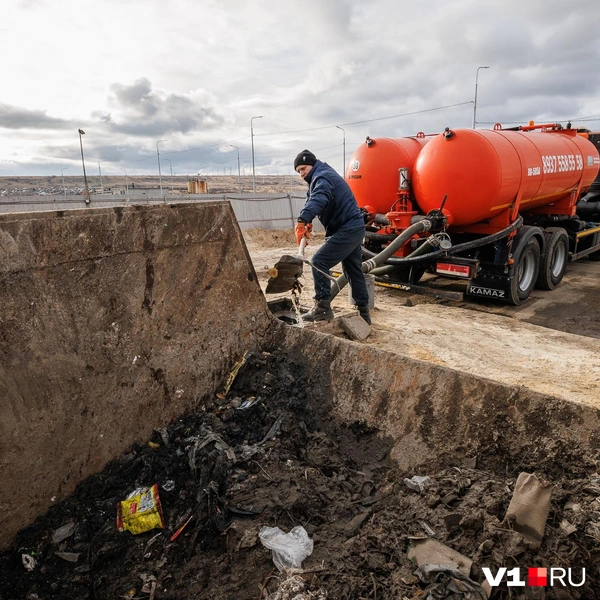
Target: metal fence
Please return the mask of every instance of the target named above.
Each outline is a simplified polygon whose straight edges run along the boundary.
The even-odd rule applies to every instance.
[[[241,229],[284,229],[293,228],[306,199],[305,193],[222,194],[176,195],[166,194],[161,197],[157,192],[152,196],[92,195],[90,204],[86,205],[83,196],[76,195],[14,196],[5,196],[0,199],[0,213],[6,213],[62,210],[135,205],[194,203],[222,200],[230,202]],[[314,220],[315,231],[323,230],[319,222]]]

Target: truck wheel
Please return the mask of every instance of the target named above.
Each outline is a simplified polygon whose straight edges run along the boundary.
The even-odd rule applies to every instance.
[[[527,299],[531,293],[538,277],[540,262],[540,248],[538,242],[535,237],[531,237],[526,243],[516,259],[510,285],[508,301],[514,305],[519,305]]]
[[[590,260],[595,261],[600,261],[600,250],[599,250],[589,255]]]
[[[560,283],[564,276],[567,266],[568,261],[569,241],[568,235],[564,229],[557,227],[544,229],[545,243],[545,250],[544,254],[541,258],[539,272],[536,283],[537,289],[552,290]]]

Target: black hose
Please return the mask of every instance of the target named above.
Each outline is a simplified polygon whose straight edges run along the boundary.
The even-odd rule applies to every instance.
[[[467,250],[492,243],[507,236],[513,231],[521,226],[524,219],[520,216],[510,225],[504,229],[494,234],[454,246],[448,250],[444,250],[440,249],[430,253],[416,257],[394,258],[388,258],[385,262],[385,264],[402,266],[421,263],[432,259],[442,255],[452,255]],[[363,246],[363,254],[368,258],[374,258],[377,254],[368,250]]]
[[[363,273],[368,273],[379,266],[385,263],[394,252],[395,252],[414,235],[431,229],[432,224],[430,220],[425,219],[420,222],[410,226],[399,235],[387,246],[380,252],[362,263],[362,269]],[[331,284],[331,300],[335,297],[348,282],[344,272]]]
[[[600,219],[600,201],[593,201],[585,200],[577,203],[576,208],[576,215],[582,219],[589,220]],[[598,193],[592,194],[588,194],[585,198],[589,197],[590,199],[598,197]]]
[[[365,239],[370,241],[389,242],[393,241],[397,238],[397,234],[381,234],[370,231],[366,231],[365,235]]]

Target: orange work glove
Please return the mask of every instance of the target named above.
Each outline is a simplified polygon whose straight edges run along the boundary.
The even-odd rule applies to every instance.
[[[298,220],[295,227],[295,232],[296,238],[298,245],[300,245],[302,238],[305,237],[308,245],[308,240],[312,231],[312,224],[303,222]]]

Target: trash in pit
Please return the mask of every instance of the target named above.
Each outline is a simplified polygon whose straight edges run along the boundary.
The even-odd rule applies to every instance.
[[[313,591],[310,590],[306,581],[300,575],[292,574],[283,580],[279,580],[278,587],[274,593],[268,595],[266,600],[326,600],[328,596],[326,592],[320,589]]]
[[[224,399],[227,395],[240,369],[245,363],[249,355],[249,351],[247,349],[241,358],[237,361],[232,370],[228,375],[226,383],[222,392],[215,394],[220,399]]]
[[[522,534],[526,541],[535,547],[540,547],[543,538],[545,527],[550,508],[550,502],[552,491],[552,485],[541,480],[533,474],[522,472],[517,479],[513,495],[505,515],[505,521],[511,524],[513,529]]]
[[[75,531],[77,526],[75,522],[70,522],[55,530],[52,537],[52,544],[58,544],[71,536]]]
[[[294,597],[282,583],[292,572],[279,572],[258,536],[261,526],[276,525],[286,532],[301,523],[314,541],[313,553],[302,562],[305,598],[308,588],[326,590],[328,598],[375,598],[382,600],[421,598],[428,585],[413,575],[418,566],[406,557],[411,536],[424,538],[428,527],[442,543],[475,560],[470,575],[485,587],[480,567],[577,565],[586,569],[586,583],[576,591],[584,598],[596,598],[600,573],[596,558],[600,532],[595,461],[565,459],[566,447],[556,448],[552,439],[545,454],[506,455],[495,446],[480,448],[478,468],[460,473],[452,465],[422,465],[422,471],[403,471],[390,461],[390,440],[361,423],[339,424],[326,407],[329,394],[300,363],[285,362],[274,348],[272,353],[254,353],[240,371],[228,395],[233,399],[260,398],[253,406],[241,412],[217,399],[212,390],[207,390],[206,404],[149,434],[160,449],[152,449],[142,439],[104,469],[87,480],[67,498],[54,502],[51,511],[18,534],[10,548],[0,555],[0,598],[11,600],[39,597],[75,600],[113,600],[117,598],[149,598],[150,591],[143,592],[141,574],[153,574],[157,580],[155,596],[177,600],[219,596],[244,600],[270,600]],[[511,540],[524,537],[501,524],[521,471],[534,471],[554,483],[551,511],[539,550],[521,544],[515,559]],[[158,484],[166,529],[154,529],[138,536],[115,530],[115,507],[132,489]],[[428,473],[432,480],[423,496],[408,489],[403,479]],[[73,534],[56,546],[52,536],[70,522],[78,524]],[[579,529],[567,537],[558,525],[564,519]],[[447,515],[463,515],[458,527],[446,528]],[[503,583],[492,598],[506,599],[511,589]],[[54,553],[58,551],[81,555],[76,563]],[[452,493],[458,496],[450,508],[441,501]],[[267,372],[277,376],[278,385],[270,385]],[[235,452],[235,462],[226,457],[227,446]],[[173,491],[164,490],[165,482],[176,481]],[[243,450],[252,448],[253,455],[248,459]],[[31,569],[23,566],[23,554]]]
[[[404,478],[404,482],[408,488],[419,493],[423,493],[431,481],[430,477],[426,476],[416,476],[416,475],[411,478]]]
[[[127,530],[136,535],[157,528],[165,528],[160,500],[158,492],[158,485],[155,484],[149,488],[140,488],[131,493],[128,497],[117,505],[117,528],[120,532]]]
[[[410,538],[410,544],[407,555],[408,559],[416,562],[419,567],[426,565],[443,565],[448,566],[461,572],[465,575],[469,577],[472,564],[472,560],[449,547],[437,541],[427,538]]]
[[[262,527],[259,533],[259,537],[263,545],[273,551],[273,562],[280,571],[287,568],[295,568],[300,569],[304,560],[313,553],[313,541],[302,526],[296,526],[290,530],[287,534],[277,527]]]
[[[430,584],[423,592],[422,600],[438,600],[446,598],[456,600],[487,600],[488,596],[483,587],[472,580],[462,572],[447,565],[431,564],[424,564],[415,571],[415,575],[417,575],[422,582]]]
[[[27,571],[32,571],[36,568],[37,564],[37,562],[33,556],[25,553],[21,557],[22,563],[24,567]]]

